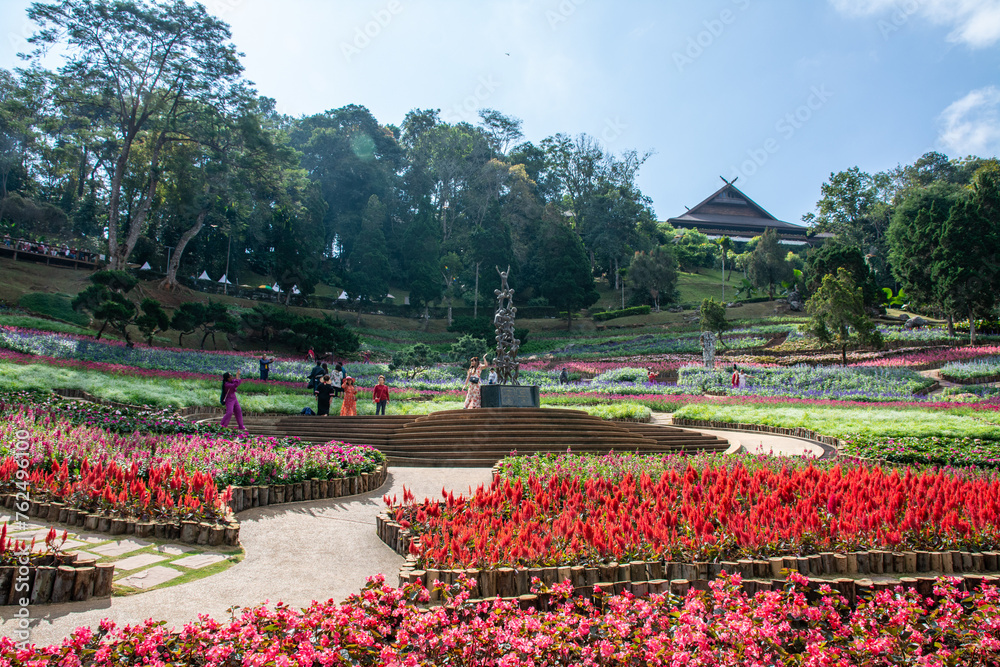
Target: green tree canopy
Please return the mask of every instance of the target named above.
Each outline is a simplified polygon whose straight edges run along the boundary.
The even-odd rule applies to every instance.
[[[768,229],[760,238],[749,259],[747,268],[750,279],[756,288],[768,290],[769,298],[773,299],[775,286],[790,280],[794,277],[792,266],[786,261],[787,252],[781,248],[777,233],[772,229]]]
[[[838,270],[836,275],[829,274],[824,277],[820,286],[806,304],[807,311],[811,317],[809,329],[823,344],[834,344],[841,349],[843,365],[847,364],[846,352],[849,347],[858,346],[868,346],[881,348],[883,344],[882,336],[866,313],[863,294],[861,288],[856,286],[849,270],[843,268]]]

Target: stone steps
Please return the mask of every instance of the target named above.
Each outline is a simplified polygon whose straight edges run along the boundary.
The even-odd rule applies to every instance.
[[[488,408],[473,410],[449,410],[418,416],[395,415],[391,416],[322,417],[297,415],[272,417],[255,416],[244,421],[253,433],[276,436],[296,436],[308,442],[320,443],[335,440],[376,447],[385,453],[392,465],[422,467],[489,467],[515,449],[519,454],[576,452],[605,453],[611,451],[649,453],[683,452],[687,453],[724,451],[730,443],[719,438],[670,426],[606,421],[578,410],[525,408]]]

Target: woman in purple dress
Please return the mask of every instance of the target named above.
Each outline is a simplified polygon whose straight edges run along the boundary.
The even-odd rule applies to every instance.
[[[220,424],[224,427],[228,426],[234,414],[239,430],[245,431],[241,409],[236,392],[236,388],[241,384],[240,373],[238,370],[234,378],[229,372],[223,374],[222,401],[225,407],[225,413]]]

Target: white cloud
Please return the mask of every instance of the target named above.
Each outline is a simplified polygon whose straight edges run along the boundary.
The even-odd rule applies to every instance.
[[[989,157],[1000,155],[1000,89],[994,86],[988,86],[971,92],[947,107],[940,116],[941,128],[939,141],[949,154],[957,156],[977,155],[983,157]]]
[[[949,41],[962,43],[973,48],[989,47],[1000,41],[1000,0],[829,0],[836,10],[848,15],[857,17],[878,16],[894,22],[898,28],[912,17],[917,16],[952,29],[948,36]]]

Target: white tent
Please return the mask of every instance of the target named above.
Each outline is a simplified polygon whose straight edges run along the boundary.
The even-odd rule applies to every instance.
[[[272,291],[280,293],[281,291],[280,287],[279,287],[278,283],[276,283],[271,287]]]
[[[338,298],[338,301],[347,301],[349,298],[347,292],[343,290]]]
[[[410,298],[411,297],[407,296],[405,297],[404,298],[404,305],[411,305],[410,302]]]
[[[205,270],[204,270],[198,278],[198,280],[208,280],[210,281],[211,279]]]
[[[218,283],[223,284],[231,285],[232,283],[227,279],[227,275],[225,274],[219,279]]]
[[[389,299],[395,299],[395,296],[391,294],[386,294],[386,298]]]
[[[292,289],[292,293],[293,295],[297,295],[302,294],[297,286],[298,285],[293,285]]]
[[[151,270],[152,268],[148,262],[145,262],[140,268],[140,270]]]

